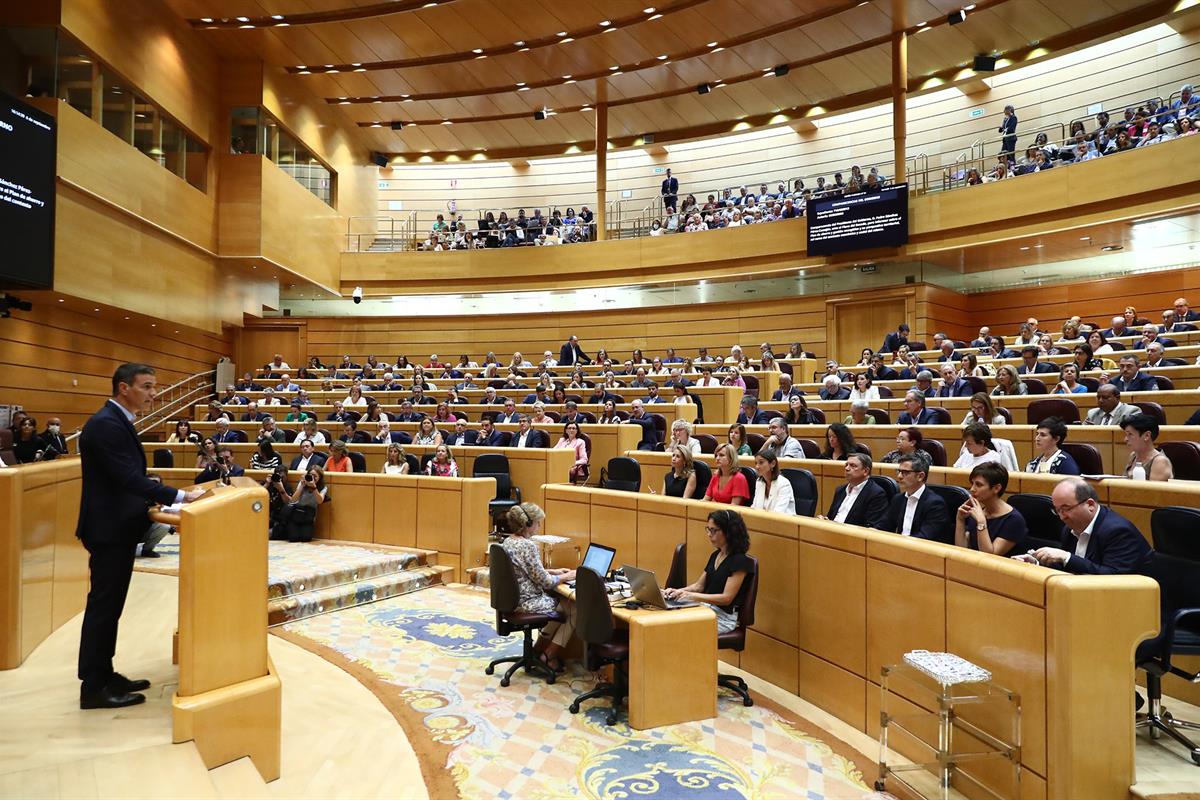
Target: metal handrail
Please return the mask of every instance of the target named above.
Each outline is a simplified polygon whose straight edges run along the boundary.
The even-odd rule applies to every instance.
[[[185,408],[190,408],[197,400],[215,397],[216,391],[216,368],[196,373],[187,377],[158,393],[154,401],[155,405],[150,412],[135,420],[134,425],[136,432],[141,435],[160,425]]]

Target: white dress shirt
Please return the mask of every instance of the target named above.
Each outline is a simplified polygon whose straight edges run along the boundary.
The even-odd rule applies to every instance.
[[[1083,532],[1077,535],[1077,541],[1073,556],[1081,558],[1085,558],[1089,541],[1095,524],[1099,516],[1099,508]],[[1068,557],[1067,562],[1071,559]]]
[[[913,494],[908,496],[907,498],[901,533],[906,536],[910,536],[916,510],[919,500],[927,487],[923,484]]]
[[[834,521],[844,523],[867,482],[866,479],[855,486],[851,486],[847,484],[845,496],[834,517]]]
[[[531,430],[519,434],[510,445],[513,447],[527,447],[526,441],[532,432],[532,428]]]
[[[781,476],[774,480],[768,493],[764,479],[758,478],[754,497],[751,507],[758,509],[791,515],[795,515],[795,500],[791,484],[785,477]]]

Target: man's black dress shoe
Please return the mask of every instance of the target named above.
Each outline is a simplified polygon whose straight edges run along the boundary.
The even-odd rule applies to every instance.
[[[140,557],[147,558],[160,558],[162,555],[152,550],[148,551],[143,551]]]
[[[149,680],[143,679],[131,680],[119,673],[114,673],[108,682],[108,688],[114,692],[120,694],[126,694],[144,691],[150,688],[151,684]]]
[[[80,694],[80,709],[118,708],[136,705],[145,702],[145,696],[141,694],[114,691],[111,687],[106,686],[99,690]]]

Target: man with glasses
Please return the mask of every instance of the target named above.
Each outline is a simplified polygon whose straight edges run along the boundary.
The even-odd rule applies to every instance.
[[[927,488],[929,465],[922,459],[909,456],[899,458],[896,474],[901,491],[891,501],[886,529],[907,536],[946,543],[952,543],[953,528],[949,528],[950,516],[946,505],[939,495]]]
[[[1115,512],[1100,505],[1096,491],[1084,479],[1072,477],[1058,482],[1050,496],[1056,512],[1065,525],[1060,548],[1044,547],[1013,558],[1027,562],[1060,569],[1077,574],[1134,574],[1152,552],[1150,546],[1133,524]]]

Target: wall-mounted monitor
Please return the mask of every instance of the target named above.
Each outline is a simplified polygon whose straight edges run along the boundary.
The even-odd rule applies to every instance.
[[[806,215],[808,224],[807,251],[809,256],[829,256],[847,252],[880,248],[896,248],[908,242],[908,184],[898,184],[873,192],[864,192],[832,197],[813,198],[808,201]]]
[[[54,117],[0,91],[0,288],[49,289],[53,287],[56,154],[56,121]]]

